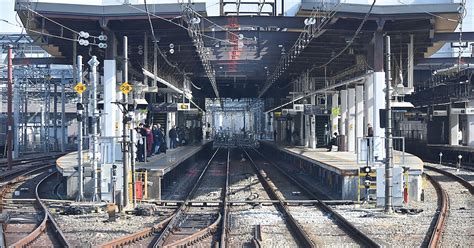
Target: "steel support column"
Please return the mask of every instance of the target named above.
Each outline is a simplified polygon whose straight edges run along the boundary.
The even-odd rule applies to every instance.
[[[66,148],[66,135],[67,135],[65,123],[66,123],[65,108],[66,101],[65,90],[65,86],[66,82],[63,75],[61,83],[61,152],[65,152]]]
[[[82,155],[83,137],[83,130],[82,125],[83,121],[83,107],[82,102],[83,97],[81,93],[78,93],[77,116],[78,125],[77,129],[78,135],[77,139],[78,145],[78,158],[77,156],[79,174],[78,177],[78,193],[76,199],[78,201],[82,201],[84,198],[84,177],[83,172],[84,174],[83,159]],[[77,71],[77,75],[73,77],[78,81],[73,82],[75,83],[82,82],[82,57],[80,54],[77,58],[77,63],[73,72]]]
[[[90,81],[92,85],[91,89],[92,99],[91,98],[93,111],[92,124],[92,159],[93,181],[94,185],[93,192],[92,201],[100,201],[98,190],[98,182],[99,184],[98,175],[98,161],[99,159],[97,155],[99,151],[98,136],[98,129],[97,124],[99,116],[97,105],[97,69],[99,62],[96,57],[97,56],[93,56],[88,62],[91,68],[91,74],[90,72],[91,77]]]
[[[392,179],[393,175],[392,154],[392,125],[391,98],[391,57],[390,36],[386,36],[386,70],[385,77],[386,81],[385,88],[386,114],[385,143],[385,207],[385,213],[393,213],[392,204]]]

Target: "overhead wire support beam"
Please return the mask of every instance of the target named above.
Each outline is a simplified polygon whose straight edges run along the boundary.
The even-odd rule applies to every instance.
[[[210,51],[207,51],[202,38],[202,34],[200,26],[201,18],[195,12],[192,8],[188,6],[184,6],[182,15],[184,20],[187,22],[189,26],[188,30],[188,34],[192,39],[197,51],[205,71],[207,76],[208,77],[214,92],[216,98],[220,98],[215,77],[216,73],[210,62]]]
[[[175,91],[179,94],[183,94],[185,98],[186,98],[201,111],[204,112],[206,112],[198,106],[192,99],[192,95],[186,93],[182,90],[178,88],[173,84],[162,78],[152,73],[144,68],[142,68],[143,72],[144,75],[165,85],[171,89]]]
[[[292,62],[294,62],[301,52],[310,44],[312,40],[318,37],[323,34],[326,30],[324,28],[327,24],[331,22],[332,18],[336,13],[336,9],[341,5],[337,4],[334,8],[328,11],[318,9],[314,9],[311,13],[309,17],[305,19],[304,23],[304,27],[298,38],[290,49],[284,53],[282,55],[278,64],[272,74],[267,79],[265,84],[259,93],[258,98],[262,97],[265,93],[273,84],[290,66]]]

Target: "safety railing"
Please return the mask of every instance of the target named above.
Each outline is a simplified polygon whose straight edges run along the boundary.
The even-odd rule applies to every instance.
[[[358,139],[356,150],[357,152],[357,163],[359,164],[372,165],[377,162],[383,162],[385,157],[385,147],[386,137],[363,137]],[[392,165],[405,165],[405,137],[392,137]]]

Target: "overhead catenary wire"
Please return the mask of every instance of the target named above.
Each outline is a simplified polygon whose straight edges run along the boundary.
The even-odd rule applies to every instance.
[[[328,65],[346,51],[352,44],[360,32],[363,26],[367,20],[376,2],[376,0],[374,0],[369,10],[364,17],[364,18],[358,28],[354,34],[351,39],[341,51],[330,59],[330,60],[325,63],[321,65],[315,66],[314,66],[309,70],[311,71],[315,69],[326,67]]]
[[[172,21],[168,19],[157,15],[150,12],[148,12],[149,15],[150,15],[158,19],[165,21],[182,28],[187,31],[189,31],[189,28],[185,26],[178,23]],[[204,37],[218,41],[224,42],[229,44],[236,45],[236,43],[231,42],[227,40],[219,39],[208,35],[202,34],[203,38]],[[148,13],[146,11],[131,4],[123,4],[125,5],[136,10],[140,11],[144,13]]]
[[[454,22],[458,22],[458,20],[453,19],[445,17],[429,12],[416,7],[415,4],[409,4],[400,0],[398,0],[398,2],[404,5],[406,5],[416,9],[420,10],[425,13],[432,16],[446,20]]]
[[[49,18],[46,16],[30,8],[29,6],[25,5],[21,5],[22,7],[26,7],[26,8],[28,11],[40,16],[49,21],[57,25],[74,33],[78,34],[81,33],[73,29],[68,27],[65,25],[53,20],[54,19]],[[95,38],[99,38],[96,36],[90,35],[90,37]],[[29,21],[29,18],[28,19]]]
[[[154,42],[154,44],[157,48],[157,49],[161,56],[165,61],[168,65],[178,70],[179,72],[184,74],[184,72],[180,70],[180,69],[177,65],[170,62],[166,56],[162,51],[157,44],[158,42],[158,41],[155,34],[153,24],[151,20],[150,13],[148,10],[148,8],[146,0],[144,0],[145,9],[148,19],[150,27]]]
[[[263,96],[263,95],[271,86],[274,82],[283,72],[280,71],[285,69],[290,66],[289,62],[292,62],[291,58],[291,54],[296,51],[299,46],[301,45],[301,41],[304,37],[305,33],[308,33],[309,38],[307,38],[306,46],[308,46],[311,41],[312,40],[320,35],[323,28],[329,23],[332,18],[337,12],[337,10],[342,3],[340,2],[333,7],[329,12],[321,21],[311,34],[309,33],[311,30],[305,30],[301,32],[297,40],[294,44],[288,51],[288,52],[282,55],[277,66],[270,76],[266,81],[266,83],[260,92],[259,97]],[[310,15],[310,19],[315,17],[315,9],[313,9]],[[288,85],[284,86],[284,89],[292,83],[291,81]],[[305,47],[304,45],[302,51]],[[287,63],[287,65],[284,64]]]
[[[227,30],[227,28],[223,27],[207,18],[196,11],[192,8],[187,5],[182,6],[190,10],[195,14],[200,17],[200,18],[205,20],[214,26],[226,32],[227,33],[231,34],[238,37],[240,35],[236,33],[231,31]],[[241,39],[246,40],[254,40],[251,38],[244,37]]]
[[[185,77],[185,72],[180,69],[177,65],[171,63],[166,56],[162,51],[157,44],[158,41],[155,34],[152,21],[151,20],[150,13],[148,10],[148,8],[146,0],[144,0],[145,8],[147,15],[151,31],[154,41],[158,51],[167,64],[176,69]],[[191,80],[188,80],[191,82],[192,86],[199,90],[201,90],[202,89],[193,84]],[[192,100],[190,99],[189,99],[190,101]]]
[[[52,34],[42,32],[32,29],[27,28],[10,22],[9,21],[4,19],[0,19],[2,21],[10,25],[22,28],[22,29],[38,34],[55,38],[71,41],[78,41],[72,38],[68,38],[63,36],[60,36]],[[91,44],[93,44],[92,42]]]

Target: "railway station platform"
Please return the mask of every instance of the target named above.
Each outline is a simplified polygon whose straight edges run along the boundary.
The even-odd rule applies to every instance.
[[[474,166],[474,147],[468,146],[457,145],[439,144],[426,144],[431,153],[433,158],[438,158],[441,151],[442,155],[442,161],[458,161],[458,156],[461,154],[462,158],[461,160],[462,164],[467,164],[470,166]]]
[[[157,200],[161,200],[162,188],[173,182],[177,178],[180,173],[184,173],[180,166],[183,164],[193,162],[195,157],[202,151],[206,150],[212,147],[212,142],[209,140],[205,140],[199,144],[183,146],[178,147],[174,149],[169,149],[166,154],[160,154],[147,158],[147,162],[140,162],[136,163],[136,171],[147,171],[148,192],[147,193],[149,197]]]
[[[289,163],[296,168],[303,171],[319,182],[324,189],[323,191],[329,191],[328,195],[332,196],[336,199],[349,200],[358,200],[360,193],[360,183],[363,179],[359,180],[359,172],[360,168],[366,166],[357,162],[357,154],[352,152],[344,152],[340,151],[328,152],[326,148],[311,149],[304,147],[289,147],[278,144],[272,141],[261,141],[260,143],[263,150],[267,153],[271,153],[274,158]],[[420,200],[422,189],[422,180],[421,175],[423,171],[423,161],[417,157],[411,154],[405,153],[404,166],[408,168],[407,174],[408,180],[408,195],[410,200]],[[374,166],[384,166],[382,163]]]
[[[168,149],[166,154],[163,153],[147,158],[147,162],[136,162],[135,167],[137,171],[147,171],[148,191],[148,196],[159,199],[161,196],[161,191],[162,185],[173,179],[179,171],[179,165],[189,161],[200,152],[210,147],[213,141],[207,140],[197,144],[178,147],[174,149]],[[66,190],[68,198],[74,198],[77,191],[78,180],[77,177],[78,173],[77,152],[72,152],[60,157],[56,162],[56,168],[63,177],[66,177]],[[91,166],[87,159],[89,155],[87,151],[83,151],[84,165],[84,178],[85,189],[92,187],[92,173]],[[88,193],[86,189],[84,193]]]

